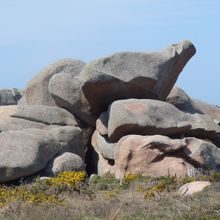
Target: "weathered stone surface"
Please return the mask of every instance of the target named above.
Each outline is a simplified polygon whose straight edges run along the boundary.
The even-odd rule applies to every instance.
[[[60,155],[64,153],[69,152],[75,155],[79,155],[80,158],[84,158],[85,155],[83,147],[82,132],[80,128],[72,126],[46,126],[46,129],[27,129],[12,131],[8,131],[0,133],[0,182],[2,182],[17,179],[17,178],[31,175],[45,168],[48,162],[52,160],[55,155]]]
[[[15,118],[8,116],[4,118],[1,118],[0,116],[0,132],[2,131],[15,130],[19,130],[31,128],[44,129],[49,129],[49,126],[46,125],[41,123],[33,122],[28,120],[17,118]]]
[[[186,155],[192,159],[198,166],[206,169],[219,171],[220,169],[220,149],[216,147],[213,143],[195,138],[191,137],[188,137],[184,139],[187,144],[183,151],[185,155]]]
[[[48,131],[57,139],[61,146],[61,149],[59,153],[63,153],[68,152],[73,153],[78,155],[82,158],[84,159],[85,155],[84,149],[83,146],[83,136],[82,131],[80,128],[72,126],[56,126],[58,127],[53,127]]]
[[[50,79],[49,86],[49,91],[53,98],[54,98],[56,105],[69,111],[81,120],[93,126],[95,126],[96,115],[95,117],[90,111],[89,112],[90,108],[87,102],[84,97],[84,95],[81,88],[82,84],[82,83],[78,76],[79,72],[74,72],[72,73],[63,73],[52,75],[54,76]]]
[[[41,123],[43,123],[47,125],[69,125],[76,126],[78,125],[74,116],[70,113],[64,109],[53,106],[37,105],[22,105],[17,107],[17,111],[12,116],[12,117],[25,119],[31,121]]]
[[[92,137],[92,145],[96,151],[97,153],[101,154],[104,158],[113,159],[114,159],[114,153],[116,145],[116,143],[109,143],[106,138],[101,135],[100,134],[96,129]]]
[[[96,60],[86,65],[80,74],[80,77],[83,82],[82,88],[85,96],[89,103],[93,112],[99,114],[107,109],[108,105],[115,100],[131,98],[151,98],[164,100],[167,96],[172,88],[178,77],[178,76],[188,61],[196,52],[195,48],[191,42],[187,41],[180,42],[182,43],[172,45],[160,52],[146,53],[125,52],[113,54],[112,56],[107,57]]]
[[[50,159],[56,154],[60,151],[61,147],[59,143],[54,136],[47,132],[37,129],[27,129],[25,130],[13,131],[9,131],[0,133],[0,182],[4,182],[31,175],[39,171],[45,167]]]
[[[16,112],[17,108],[17,106],[13,105],[9,105],[11,106],[0,106],[0,121],[4,120],[5,118],[9,117]]]
[[[108,112],[103,112],[96,121],[96,128],[98,132],[102,135],[107,135],[108,133]]]
[[[105,158],[100,154],[99,153],[99,157],[97,165],[97,172],[99,176],[102,176],[108,173],[113,174],[114,176],[115,172],[115,166],[112,162],[114,161],[110,160],[109,160]]]
[[[216,120],[217,123],[220,123],[220,107],[218,106],[208,104],[199,100],[196,100],[191,98],[181,89],[177,87],[173,87],[173,88],[167,98],[166,101],[175,106],[180,110],[185,112],[192,113],[197,113],[206,115]]]
[[[193,136],[198,137],[215,139],[220,132],[220,127],[209,117],[204,115],[198,114],[190,114],[182,112],[172,105],[168,103],[156,100],[144,99],[140,100],[136,99],[129,99],[127,100],[121,100],[113,102],[108,111],[109,116],[108,125],[108,136],[111,142],[116,142],[122,137],[129,134],[133,134],[152,135],[157,134],[166,135],[170,136],[175,135],[185,134],[189,136]]]
[[[187,161],[182,158],[175,157],[175,153],[177,153],[182,150],[186,147],[186,143],[184,140],[176,139],[171,139],[167,137],[159,135],[149,136],[129,135],[124,137],[119,141],[115,150],[115,174],[116,178],[121,179],[129,173],[142,175],[147,176],[165,176],[170,175],[175,176],[186,176],[188,168],[193,167]]]
[[[196,181],[188,183],[187,183],[180,187],[179,192],[182,196],[192,195],[192,194],[200,192],[205,188],[211,185],[211,183],[207,181]]]
[[[45,69],[34,77],[28,84],[25,90],[24,96],[22,98],[19,103],[21,105],[47,105],[52,106],[56,105],[54,100],[49,92],[48,88],[49,82],[52,76],[56,74],[63,73],[78,74],[81,70],[81,68],[86,64],[83,62],[78,60],[70,59],[65,59],[56,62],[50,65]],[[65,84],[61,86],[65,87]]]
[[[16,88],[12,89],[1,89],[0,92],[0,106],[9,105],[17,105],[18,102],[21,98],[23,94],[23,91],[18,89],[14,89]]]
[[[85,164],[81,157],[75,154],[68,152],[66,152],[56,157],[50,161],[45,169],[45,170],[44,174],[50,176],[55,176],[61,172],[70,171],[81,171],[85,170]]]

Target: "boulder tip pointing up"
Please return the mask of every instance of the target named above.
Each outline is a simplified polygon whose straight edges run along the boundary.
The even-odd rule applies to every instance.
[[[165,100],[175,83],[180,73],[190,58],[195,54],[196,50],[193,44],[189,41],[184,41],[180,43],[172,45],[168,47],[160,52],[142,53],[144,52],[124,52],[116,53],[110,56],[99,59],[85,65],[80,74],[80,77],[82,81],[82,87],[84,95],[91,107],[91,111],[97,114],[97,115],[106,110],[109,104],[116,100],[123,99],[134,98],[147,99],[145,98]]]

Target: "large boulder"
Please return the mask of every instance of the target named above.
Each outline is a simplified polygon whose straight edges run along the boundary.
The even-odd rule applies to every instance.
[[[70,113],[64,109],[56,107],[57,106],[34,105],[22,105],[17,107],[17,109],[15,113],[11,115],[12,117],[24,119],[35,122],[42,123],[48,125],[69,125],[76,126],[78,125],[74,116]]]
[[[62,73],[53,75],[49,83],[49,91],[53,98],[54,98],[56,105],[62,108],[66,109],[73,114],[78,118],[88,124],[95,126],[95,122],[96,118],[90,111],[90,109],[82,91],[81,87],[82,83],[75,71],[71,73]]]
[[[75,155],[79,155],[80,158],[84,158],[84,152],[82,140],[82,133],[81,129],[73,126],[47,126],[47,129],[35,129],[31,128],[27,129],[10,131],[2,132],[0,134],[0,182],[3,182],[17,179],[18,178],[28,176],[36,173],[40,171],[46,167],[49,161],[50,161],[56,157],[56,155],[60,155],[64,153],[69,152]],[[77,164],[74,166],[78,167],[78,163],[76,159]]]
[[[108,172],[115,174],[119,179],[130,172],[137,174],[154,176],[165,175],[176,175],[178,176],[195,175],[198,169],[212,170],[219,171],[220,169],[220,149],[216,147],[213,143],[192,137],[189,137],[181,139],[171,139],[165,136],[157,135],[150,136],[128,135],[123,137],[116,143],[111,143],[106,136],[103,136],[96,130],[93,135],[92,140],[92,144],[99,157],[98,164],[98,174],[102,175]]]
[[[220,148],[216,147],[213,143],[195,138],[191,137],[188,137],[184,139],[187,144],[183,151],[184,155],[185,155],[190,158],[190,160],[194,162],[194,164],[205,169],[220,171]]]
[[[171,91],[167,98],[166,97],[166,101],[175,106],[180,110],[185,112],[192,113],[197,113],[206,115],[216,120],[216,122],[220,124],[220,107],[215,105],[211,105],[206,103],[199,100],[193,99],[188,96],[183,90],[175,86]]]
[[[0,106],[9,105],[17,105],[18,102],[21,98],[23,94],[23,91],[18,89],[14,89],[16,88],[12,89],[1,89],[0,92]]]
[[[108,113],[109,117],[108,124],[108,136],[111,142],[116,142],[122,137],[129,134],[134,134],[151,135],[158,134],[172,136],[186,134],[184,135],[199,137],[203,139],[207,138],[214,139],[220,134],[220,127],[209,117],[204,115],[198,114],[190,114],[182,112],[172,105],[168,103],[156,100],[144,99],[129,99],[127,100],[121,100],[113,102],[109,109]]]
[[[189,168],[193,166],[187,162],[184,158],[175,157],[175,153],[177,153],[186,147],[186,141],[179,139],[171,139],[167,137],[159,135],[149,136],[129,135],[122,138],[118,143],[115,152],[115,174],[116,178],[121,179],[129,173],[147,176],[165,176],[169,175],[174,176],[186,176]]]
[[[0,182],[4,182],[31,175],[39,171],[45,167],[50,159],[61,150],[61,146],[54,136],[44,131],[37,129],[26,129],[28,130],[10,131],[0,133]]]
[[[160,52],[145,53],[127,52],[118,53],[94,61],[86,65],[80,74],[80,77],[83,83],[82,87],[85,97],[90,105],[92,112],[99,114],[107,109],[108,105],[115,100],[131,98],[142,98],[165,99],[171,90],[177,79],[180,73],[190,58],[195,54],[196,50],[193,44],[187,40],[180,43],[172,45]]]
[[[56,74],[63,73],[69,73],[77,75],[81,70],[85,63],[81,61],[72,59],[65,59],[56,62],[50,65],[45,69],[34,77],[28,84],[25,90],[24,96],[22,98],[19,103],[21,105],[47,105],[52,106],[56,105],[54,100],[49,92],[48,88],[49,82],[52,76]],[[62,86],[65,87],[65,85]]]

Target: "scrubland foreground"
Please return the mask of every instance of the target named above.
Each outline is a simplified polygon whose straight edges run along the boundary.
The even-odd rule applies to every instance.
[[[1,207],[0,216],[1,219],[31,220],[48,219],[46,220],[85,219],[144,219],[220,219],[220,174],[214,172],[207,175],[198,175],[194,177],[177,178],[175,177],[161,177],[153,178],[133,175],[129,174],[121,183],[110,174],[107,174],[102,177],[96,175],[89,179],[84,172],[64,172],[53,178],[41,180],[37,178],[31,183],[22,182],[17,185],[1,186],[0,191],[0,203]],[[212,184],[201,192],[197,193],[192,196],[181,196],[178,191],[179,187],[184,184],[197,180],[206,180],[211,182]]]

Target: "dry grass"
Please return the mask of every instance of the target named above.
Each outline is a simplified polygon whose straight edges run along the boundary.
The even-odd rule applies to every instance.
[[[157,185],[162,180],[158,179],[136,178],[126,181],[121,185],[110,174],[102,178],[96,177],[91,181],[82,186],[80,191],[77,192],[72,190],[58,191],[60,198],[64,198],[65,200],[64,204],[60,205],[54,204],[46,204],[36,205],[19,202],[14,202],[3,208],[0,215],[1,219],[26,220],[57,220],[78,219],[93,220],[100,219],[113,220],[124,219],[128,220],[135,219],[181,219],[220,219],[220,183],[216,179],[212,186],[206,189],[201,193],[188,197],[181,197],[177,192],[180,182],[174,181],[166,178],[162,179],[167,181],[166,187],[161,190],[156,190],[153,197],[147,198],[145,196],[146,191]],[[153,182],[156,184],[149,185]]]

